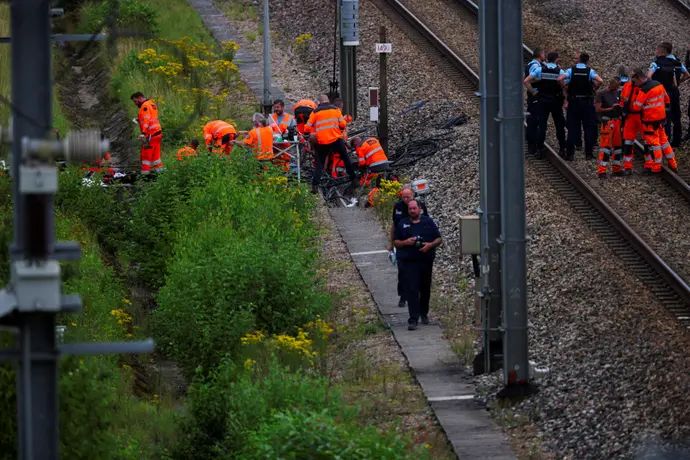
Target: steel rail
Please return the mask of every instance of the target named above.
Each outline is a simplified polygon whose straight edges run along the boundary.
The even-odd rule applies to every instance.
[[[664,306],[683,324],[690,329],[690,285],[646,243],[624,219],[599,196],[557,153],[552,147],[546,145],[546,158],[548,162],[537,160],[533,162],[537,168],[546,173],[556,181],[559,177],[562,182],[553,185],[562,193],[566,193],[571,204],[590,226],[594,228],[614,251],[650,289]],[[375,2],[384,14],[396,13],[413,29],[407,33],[417,33],[425,39],[441,54],[443,59],[452,62],[462,76],[478,88],[479,78],[475,71],[463,60],[426,25],[398,0],[376,0]],[[456,0],[459,4],[474,14],[478,14],[477,5],[471,0]],[[523,45],[525,53],[532,54],[530,49]],[[556,177],[554,171],[559,173]]]

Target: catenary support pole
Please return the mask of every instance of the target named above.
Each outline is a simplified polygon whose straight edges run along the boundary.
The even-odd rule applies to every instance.
[[[388,147],[388,98],[387,59],[388,53],[379,53],[379,109],[378,134],[381,145],[386,153],[389,154]],[[387,43],[387,38],[386,30],[385,26],[380,26],[379,35],[380,43]]]
[[[480,94],[481,98],[480,179],[481,253],[481,283],[480,290],[483,333],[482,350],[475,360],[474,368],[476,373],[490,372],[498,367],[498,355],[502,354],[501,335],[498,330],[502,306],[501,298],[500,248],[499,241],[501,225],[500,128],[497,120],[499,105],[498,97],[499,75],[498,50],[498,0],[483,0],[479,4],[480,38]]]
[[[20,192],[19,169],[22,157],[22,138],[45,138],[48,134],[51,124],[50,0],[13,0],[11,4],[11,28],[12,42],[11,57],[13,117],[12,172],[14,181],[15,212],[13,253],[15,259],[44,260],[54,248],[54,234],[52,197],[40,195],[23,196]],[[55,459],[58,455],[57,390],[57,355],[53,314],[37,313],[22,315],[18,322],[20,343],[23,351],[18,370],[17,389],[19,448],[20,459]],[[42,355],[43,359],[32,359],[34,354]]]
[[[340,66],[341,92],[344,104],[344,113],[351,115],[355,120],[357,116],[357,87],[356,48],[359,44],[358,20],[359,6],[359,0],[338,0],[340,3],[339,13],[340,11]]]
[[[502,243],[501,264],[504,341],[504,381],[508,392],[528,384],[527,302],[526,295],[526,219],[524,175],[523,129],[524,117],[522,98],[522,21],[521,0],[501,0],[499,4],[498,14],[499,26],[499,85],[500,152],[501,188]]]
[[[264,0],[263,5],[263,105],[264,113],[267,114],[271,113],[272,108],[271,87],[272,72],[271,65],[270,23],[269,0]]]

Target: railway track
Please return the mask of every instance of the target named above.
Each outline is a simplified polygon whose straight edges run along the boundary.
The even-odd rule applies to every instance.
[[[672,269],[583,179],[557,153],[554,149],[547,145],[547,151],[544,159],[531,161],[535,168],[565,197],[575,210],[606,243],[625,264],[628,270],[638,276],[656,297],[686,328],[690,329],[690,285]],[[476,72],[411,11],[398,0],[372,0],[379,9],[425,50],[435,57],[441,68],[449,70],[448,75],[457,80],[463,89],[477,91],[479,78]],[[458,4],[476,16],[478,13],[477,4],[470,0],[456,0]],[[668,170],[664,174],[674,179],[679,177]],[[531,50],[523,44],[523,52],[532,54]],[[423,43],[418,40],[421,36]]]
[[[675,173],[664,164],[661,175],[666,183],[683,197],[690,206],[690,172],[683,172]],[[478,4],[471,0],[453,0],[457,5],[466,11],[478,18]],[[690,19],[690,7],[682,0],[670,0],[675,6],[685,13]],[[523,43],[523,56],[526,62],[532,59],[533,50]]]

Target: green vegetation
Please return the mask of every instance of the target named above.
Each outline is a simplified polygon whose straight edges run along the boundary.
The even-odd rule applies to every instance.
[[[168,170],[153,182],[140,182],[127,189],[83,186],[78,167],[60,172],[60,190],[55,202],[59,238],[78,240],[82,246],[82,260],[63,264],[64,291],[80,293],[85,307],[80,314],[59,315],[58,322],[66,327],[65,342],[121,340],[153,335],[158,345],[156,359],[174,359],[188,383],[187,397],[179,401],[155,388],[134,394],[135,375],[154,373],[132,357],[66,357],[60,364],[61,456],[76,459],[200,459],[339,458],[426,459],[430,455],[400,435],[400,428],[386,424],[386,434],[370,423],[374,408],[349,399],[346,385],[336,382],[326,357],[331,352],[333,328],[324,320],[333,302],[319,270],[319,236],[313,217],[316,200],[301,186],[289,184],[278,170],[266,169],[239,148],[228,159],[202,155],[179,162],[168,161]],[[91,32],[109,25],[107,16],[115,3],[121,4],[117,24],[132,24],[156,38],[123,40],[109,66],[113,73],[113,89],[119,101],[135,113],[129,94],[140,90],[159,102],[168,147],[188,136],[200,134],[200,126],[210,117],[238,118],[251,111],[251,105],[226,103],[244,90],[232,61],[237,48],[232,42],[217,48],[185,0],[130,0],[77,3],[81,5],[78,27]],[[14,373],[9,367],[0,367],[0,453],[11,458],[16,452]],[[11,240],[10,180],[0,174],[0,282],[6,283],[8,267],[7,243]],[[362,326],[356,336],[376,334],[377,327]],[[62,129],[67,123],[58,116],[54,124]]]

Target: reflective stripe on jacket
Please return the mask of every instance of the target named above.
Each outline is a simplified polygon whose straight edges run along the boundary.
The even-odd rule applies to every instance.
[[[340,110],[335,106],[328,104],[320,104],[317,108],[310,116],[305,128],[305,132],[310,133],[315,133],[316,140],[318,144],[330,144],[338,140],[343,138],[343,132],[346,128],[346,122]]]
[[[257,159],[262,160],[269,160],[273,158],[273,131],[271,127],[266,126],[264,127],[256,127],[249,131],[247,138],[243,139],[245,144],[251,147]]]
[[[356,150],[358,157],[359,167],[366,167],[381,163],[388,160],[386,155],[378,139],[374,138],[365,139],[360,146],[356,148]]]
[[[650,80],[641,86],[634,103],[634,107],[642,112],[642,121],[648,123],[662,121],[666,119],[666,105],[670,103],[670,99],[662,84],[654,80]]]

